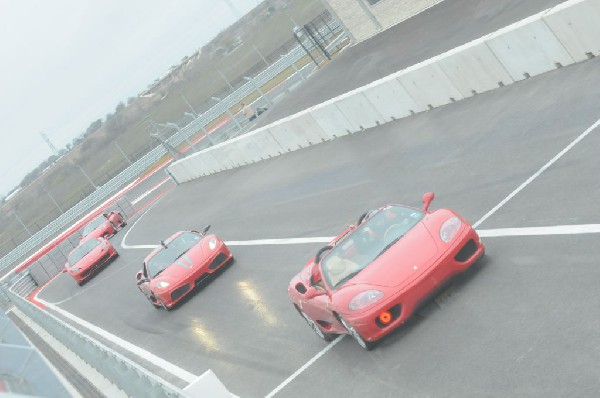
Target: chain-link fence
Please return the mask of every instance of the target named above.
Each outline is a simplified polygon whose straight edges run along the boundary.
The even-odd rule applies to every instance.
[[[306,64],[308,57],[316,58],[322,47],[330,49],[340,45],[346,36],[337,22],[327,13],[319,17],[323,22],[310,22],[319,33],[312,35],[320,38],[314,42],[306,33],[298,41],[303,45],[297,45],[284,55],[277,54],[278,59],[266,68],[262,69],[258,74],[250,76],[250,81],[241,77],[238,89],[223,98],[217,97],[219,103],[212,102],[212,106],[181,128],[171,128],[168,134],[164,129],[166,143],[174,147],[183,144],[197,134],[204,131],[214,121],[230,115],[236,118],[230,110],[239,103],[256,94],[258,87],[263,87],[283,72],[292,69],[291,74],[296,74],[298,70],[297,63]],[[38,230],[30,231],[26,234],[14,232],[9,242],[3,242],[0,246],[0,252],[5,254],[0,260],[0,271],[23,258],[36,247],[48,241],[50,237],[65,229],[79,217],[115,192],[118,189],[134,179],[170,152],[162,144],[155,147],[120,173],[96,189],[69,209]],[[243,131],[241,125],[214,136],[214,142],[207,138],[195,145],[197,150],[237,135]],[[324,41],[318,46],[320,40]],[[321,55],[321,60],[326,59]]]

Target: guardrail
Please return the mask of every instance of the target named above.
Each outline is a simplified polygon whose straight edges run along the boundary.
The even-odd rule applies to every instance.
[[[125,185],[133,180],[168,153],[164,147],[159,145],[95,191],[51,222],[24,242],[0,259],[0,271],[5,269],[51,238],[109,196]],[[256,90],[255,85],[261,86],[266,83],[301,59],[306,55],[301,46],[298,46],[255,77],[254,82],[248,82],[187,125],[181,128],[181,133],[176,133],[166,140],[170,145],[177,146],[225,113],[228,109],[242,100]],[[334,21],[326,28],[322,28],[322,35],[334,41],[339,40],[343,33],[339,25]]]
[[[9,289],[8,296],[15,306],[77,355],[131,397],[186,397],[185,393],[180,389],[154,375],[132,361],[72,327],[46,311],[41,310],[31,303],[18,296]]]
[[[239,137],[201,151],[171,164],[168,168],[169,173],[179,183],[266,159],[353,133],[450,103],[549,71],[600,55],[598,40],[600,36],[600,0],[570,0],[476,40],[286,118]]]

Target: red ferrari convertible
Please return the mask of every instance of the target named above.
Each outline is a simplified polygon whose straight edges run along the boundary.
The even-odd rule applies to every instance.
[[[164,308],[169,310],[198,284],[233,258],[228,248],[222,240],[215,235],[206,235],[210,226],[206,226],[203,232],[193,231],[179,231],[166,240],[161,242],[161,246],[153,250],[146,258],[142,270],[136,274],[137,286],[155,308]]]
[[[107,239],[101,237],[99,238],[91,238],[81,241],[78,247],[72,250],[68,256],[64,271],[69,273],[79,285],[83,284],[94,272],[118,256],[118,252],[116,250]]]
[[[110,238],[119,230],[126,226],[127,224],[122,215],[117,212],[114,211],[102,214],[91,221],[83,228],[82,233],[83,238],[95,238],[99,237]]]
[[[485,248],[479,237],[470,224],[454,211],[447,209],[427,211],[434,197],[434,193],[428,193],[423,196],[424,207],[420,209],[397,205],[388,205],[362,215],[356,225],[350,225],[347,229],[319,251],[291,281],[287,289],[296,309],[318,336],[327,341],[332,340],[337,334],[350,334],[364,349],[370,349],[375,342],[406,321],[422,301],[436,292],[453,276],[466,270],[485,253]]]

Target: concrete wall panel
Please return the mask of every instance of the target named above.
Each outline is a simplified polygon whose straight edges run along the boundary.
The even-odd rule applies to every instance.
[[[333,99],[310,109],[310,113],[323,132],[324,135],[327,140],[346,135],[352,133],[352,125],[345,116],[337,107]]]
[[[219,156],[226,160],[224,165],[226,169],[230,169],[244,165],[248,162],[243,154],[236,145],[226,145],[222,145],[218,150]],[[212,153],[216,156],[216,150]]]
[[[533,16],[502,29],[488,36],[487,44],[515,81],[523,80],[529,76],[537,75],[557,68],[559,64],[563,66],[574,63],[573,59],[542,19],[543,12]]]
[[[269,125],[269,130],[274,138],[286,152],[294,151],[310,145],[308,138],[303,136],[302,132],[293,128],[289,122],[290,118],[286,118]]]
[[[600,0],[578,0],[576,1],[568,1],[555,7],[543,16],[543,19],[575,61],[578,62],[588,59],[588,52],[595,56],[600,56]]]
[[[414,113],[426,110],[426,108],[416,103],[406,90],[400,83],[394,75],[377,81],[366,86],[363,92],[368,101],[376,108],[383,118],[385,123],[394,120],[409,116]]]
[[[261,160],[280,155],[280,154],[284,152],[280,145],[273,137],[268,129],[262,128],[240,137],[233,141],[233,144],[237,146],[248,162]]]
[[[465,98],[476,93],[480,93],[513,83],[513,80],[504,67],[498,60],[486,44],[484,40],[479,39],[443,54],[437,62],[448,77]]]
[[[385,120],[381,114],[368,100],[364,94],[362,88],[341,96],[337,98],[336,104],[341,113],[343,114],[352,126],[351,131],[355,132],[376,126],[385,122]]]
[[[315,120],[309,112],[305,111],[295,115],[289,119],[288,123],[290,124],[292,129],[294,129],[304,136],[308,141],[310,145],[316,144],[325,141],[327,136],[323,130]]]
[[[437,57],[433,59],[416,65],[405,70],[398,74],[398,80],[417,104],[426,109],[435,107],[463,99],[463,96],[455,86],[437,63]]]

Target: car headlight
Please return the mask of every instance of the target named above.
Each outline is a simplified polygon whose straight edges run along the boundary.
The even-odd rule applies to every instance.
[[[440,238],[443,242],[448,243],[456,236],[462,225],[461,221],[458,217],[454,216],[443,223],[440,229]]]
[[[383,291],[376,290],[369,290],[356,294],[350,301],[348,306],[350,310],[354,311],[363,309],[373,304],[384,297]]]
[[[217,245],[217,241],[214,237],[209,240],[208,245],[211,250],[213,250],[215,249]]]
[[[159,288],[163,289],[169,286],[170,284],[167,282],[163,281],[160,281],[155,285]]]

